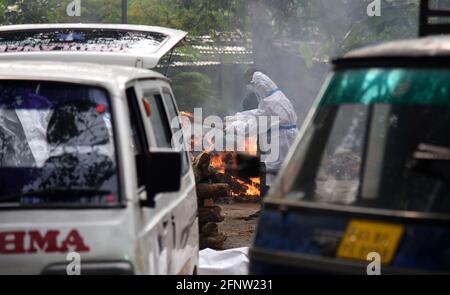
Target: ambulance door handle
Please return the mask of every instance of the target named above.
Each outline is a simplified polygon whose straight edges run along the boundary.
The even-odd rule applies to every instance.
[[[175,250],[176,246],[176,227],[175,218],[172,214],[172,218],[173,234],[173,247]]]
[[[165,220],[164,222],[163,220],[162,227],[163,230],[162,235],[165,237],[163,238],[167,238],[167,236],[169,232],[168,225],[170,224],[169,220]]]

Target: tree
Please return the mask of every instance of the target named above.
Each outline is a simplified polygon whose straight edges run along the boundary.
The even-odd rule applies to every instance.
[[[212,114],[221,115],[224,113],[224,108],[220,102],[215,96],[212,87],[212,80],[207,76],[198,72],[182,72],[175,74],[172,78],[173,89],[179,108],[184,111],[193,112],[195,108],[202,107],[205,114],[208,115]]]
[[[70,0],[66,1],[54,0],[47,0],[50,2],[50,6],[55,8],[53,14],[51,18],[51,22],[57,22],[61,23],[70,22],[101,23],[121,23],[121,0],[86,0],[82,1],[81,10],[81,16],[68,16],[66,12],[67,5],[72,1]]]
[[[419,0],[401,0],[391,1],[381,0],[382,6],[382,15],[378,17],[368,17],[367,12],[367,5],[373,1],[329,0],[251,0],[249,2],[263,7],[269,17],[268,22],[271,26],[274,39],[282,38],[292,40],[321,43],[323,52],[315,52],[327,55],[344,53],[354,48],[382,41],[417,36],[418,16],[418,10]],[[258,16],[264,13],[259,12]]]
[[[0,0],[0,8],[3,12],[0,18],[1,24],[18,24],[37,23],[50,22],[50,17],[55,8],[53,5],[49,5],[49,1],[45,0],[35,0],[31,1],[27,0],[15,0],[17,1]]]
[[[233,31],[237,29],[244,29],[246,24],[247,19],[245,16],[245,1],[237,0],[216,0],[212,1],[208,0],[129,0],[129,21],[134,23],[165,26],[189,31],[193,35],[203,35],[208,34],[213,36],[218,32]]]

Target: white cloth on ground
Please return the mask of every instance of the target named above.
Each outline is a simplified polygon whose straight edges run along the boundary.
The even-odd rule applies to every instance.
[[[226,250],[222,251],[216,251],[208,248],[200,251],[199,256],[199,264],[198,275],[248,275],[248,266],[249,262],[248,255],[248,247],[244,247],[240,248]]]

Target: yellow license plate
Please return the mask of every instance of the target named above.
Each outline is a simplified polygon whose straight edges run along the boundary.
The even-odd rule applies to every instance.
[[[382,264],[390,264],[394,256],[404,231],[404,226],[390,223],[355,220],[350,221],[338,248],[336,256],[340,258],[363,260],[367,261],[367,255],[372,252],[377,252],[380,256]]]

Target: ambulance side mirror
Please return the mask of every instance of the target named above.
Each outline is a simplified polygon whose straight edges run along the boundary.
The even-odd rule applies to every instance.
[[[142,200],[140,205],[147,207],[154,207],[155,204],[154,199],[157,194],[162,193],[174,192],[180,190],[181,185],[182,163],[182,156],[181,152],[177,152],[169,149],[159,149],[155,150],[151,150],[147,155],[145,161],[146,168],[144,173],[146,186],[147,200]]]

